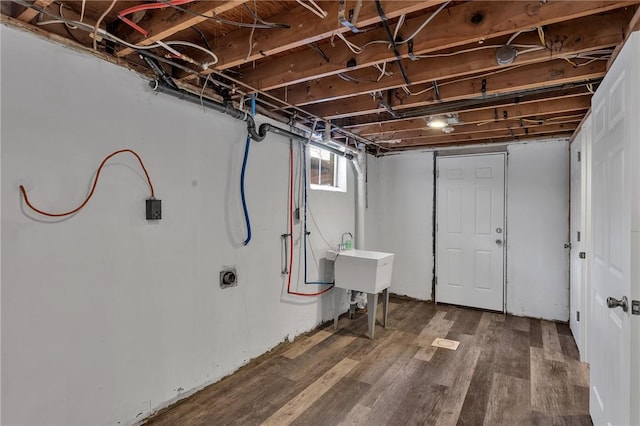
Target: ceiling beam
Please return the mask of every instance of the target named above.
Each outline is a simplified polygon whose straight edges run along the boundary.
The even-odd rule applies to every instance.
[[[564,60],[549,61],[510,69],[504,69],[497,73],[467,79],[457,82],[443,83],[438,86],[439,98],[435,95],[433,90],[414,96],[408,95],[401,89],[394,89],[389,97],[384,93],[384,104],[393,111],[399,114],[407,110],[450,102],[465,99],[480,99],[503,94],[546,87],[552,85],[559,86],[563,84],[586,81],[602,77],[606,74],[606,61],[597,61],[583,67],[576,67]],[[340,102],[328,102],[306,106],[306,110],[319,116],[332,119],[377,113],[386,113],[387,109],[381,104],[381,100],[368,95],[362,95],[351,98],[345,99]]]
[[[557,90],[544,90],[538,93],[524,94],[519,94],[512,97],[505,96],[496,98],[486,102],[464,105],[460,105],[450,111],[452,112],[466,112],[477,111],[492,108],[506,108],[511,106],[526,105],[544,101],[554,101],[565,98],[588,96],[590,99],[591,93],[586,86],[576,86],[578,87],[555,89]],[[352,131],[357,132],[361,129],[371,125],[380,126],[384,126],[398,122],[402,122],[406,123],[419,118],[413,119],[392,118],[389,114],[369,114],[369,115],[333,120],[333,122]]]
[[[475,135],[481,138],[483,134],[505,131],[528,128],[530,129],[565,124],[577,124],[581,122],[584,116],[586,110],[582,110],[575,114],[553,114],[542,116],[536,119],[519,119],[505,120],[483,124],[466,123],[452,126],[454,129],[453,134],[460,137],[463,135]],[[414,139],[426,140],[430,138],[437,139],[446,134],[437,129],[425,128],[425,129],[402,132],[395,134],[389,134],[377,137],[369,137],[369,139],[380,144],[390,140],[401,140],[404,142],[408,142]]]
[[[53,34],[63,37],[63,40],[67,40],[66,45],[73,46],[77,43],[85,47],[91,46],[93,41],[90,33],[80,28],[75,29],[66,27],[63,23],[56,23],[43,26],[34,25],[35,28],[41,29]],[[65,18],[73,21],[80,21],[80,14],[71,8],[65,8],[64,15]],[[95,26],[96,20],[86,15],[83,18],[83,23],[91,26]],[[55,11],[56,15],[59,11]],[[92,48],[91,51],[96,52]]]
[[[498,2],[466,2],[442,12],[414,39],[413,54],[418,55],[457,47],[474,43],[482,43],[486,40],[508,35],[540,26],[555,24],[567,20],[576,19],[633,4],[633,2],[605,1],[553,1],[542,5],[537,1]],[[336,39],[331,43],[326,43],[321,46],[329,60],[327,61],[313,50],[309,49],[262,63],[255,69],[246,69],[243,80],[250,85],[261,90],[268,90],[351,71],[390,61],[395,61],[396,57],[387,44],[374,44],[365,49],[363,53],[356,55],[347,48],[341,40]],[[359,46],[375,40],[387,40],[386,33],[381,29],[352,36],[348,40]],[[408,20],[399,35],[407,39],[424,20],[422,16]],[[602,28],[606,18],[600,17],[588,23]],[[401,56],[408,59],[409,53],[405,44],[401,48]],[[412,72],[408,72],[409,79],[413,82]],[[579,27],[570,29],[575,32]]]
[[[555,46],[554,51],[540,50],[518,56],[513,65],[520,65],[536,63],[596,50],[612,48],[623,40],[619,24],[623,26],[627,19],[624,13],[615,12],[607,18],[607,25],[602,25],[603,21],[592,17],[583,18],[578,22],[558,24],[547,31],[547,36],[552,39],[557,37],[564,42]],[[399,71],[376,82],[379,73],[372,69],[365,81],[355,83],[333,76],[289,87],[286,92],[286,98],[289,103],[300,106],[313,103],[329,101],[401,87],[406,85]],[[479,50],[454,56],[442,57],[435,60],[407,61],[404,66],[413,84],[418,84],[454,78],[471,74],[494,71],[504,68],[496,63],[494,50]]]
[[[269,21],[287,24],[291,27],[287,29],[257,29],[253,34],[253,42],[250,55],[247,48],[248,41],[252,34],[251,29],[242,29],[234,31],[220,38],[217,44],[222,47],[216,53],[219,59],[215,69],[222,70],[257,60],[329,38],[338,33],[349,33],[351,29],[337,23],[339,5],[338,1],[318,3],[327,13],[327,18],[321,19],[302,6],[297,6],[286,12],[269,18]],[[407,1],[398,1],[384,0],[383,4],[387,18],[392,19],[404,14],[414,13],[444,3],[445,0]],[[363,28],[380,22],[380,18],[374,1],[363,1],[356,27]],[[196,77],[189,75],[183,79],[192,79]],[[204,75],[211,71],[204,71]]]
[[[39,12],[32,8],[26,8],[15,18],[18,20],[27,23],[34,19],[39,13]],[[54,0],[36,0],[32,5],[42,8],[46,8],[51,4],[52,4]]]
[[[338,33],[349,33],[350,29],[337,23],[338,11],[338,1],[318,3],[327,13],[327,18],[321,19],[300,5],[284,13],[274,17],[270,17],[269,21],[288,24],[290,29],[282,29],[256,30],[253,39],[252,53],[247,58],[247,42],[251,35],[251,31],[247,29],[238,30],[220,38],[219,45],[223,47],[218,54],[220,60],[216,68],[222,70],[293,49],[326,39]],[[388,19],[426,9],[444,2],[444,0],[414,1],[383,1]],[[362,28],[380,22],[380,17],[373,1],[364,1],[357,22],[357,26]]]
[[[197,2],[183,6],[191,11],[205,16],[198,16],[188,13],[180,11],[170,7],[156,11],[147,20],[143,19],[139,24],[149,32],[149,37],[146,37],[142,34],[132,29],[128,35],[121,35],[130,43],[144,46],[149,45],[159,40],[163,40],[181,31],[209,19],[206,16],[212,16],[221,14],[241,5],[250,0],[229,0],[227,1],[209,1]],[[116,53],[117,56],[122,57],[134,52],[134,49],[126,47]]]
[[[524,128],[510,129],[493,132],[461,135],[452,134],[439,136],[435,138],[427,138],[411,140],[409,142],[396,145],[390,148],[413,148],[433,146],[453,145],[463,143],[477,143],[494,142],[498,140],[507,141],[513,140],[514,141],[520,138],[532,137],[544,135],[565,136],[569,136],[574,132],[577,127],[578,123],[569,123],[550,126],[543,126],[530,128]]]
[[[503,107],[492,107],[485,109],[459,113],[460,121],[467,124],[492,121],[499,122],[529,117],[537,117],[550,114],[565,114],[590,109],[590,96],[574,96],[552,100],[544,100],[526,104]],[[392,138],[399,136],[404,132],[418,130],[426,128],[426,121],[420,118],[379,124],[373,124],[353,130],[358,134],[365,137],[381,136]]]

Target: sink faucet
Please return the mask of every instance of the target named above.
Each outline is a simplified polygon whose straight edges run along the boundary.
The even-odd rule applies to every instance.
[[[352,243],[353,236],[351,232],[345,232],[344,234],[343,232],[341,239],[340,250],[350,250],[352,247],[351,241]],[[345,236],[349,237],[348,238],[346,242],[345,241]]]

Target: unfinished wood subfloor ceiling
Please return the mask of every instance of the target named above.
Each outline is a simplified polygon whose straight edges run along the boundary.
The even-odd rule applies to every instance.
[[[151,425],[261,425],[456,425],[477,424],[494,425],[592,425],[589,413],[589,373],[587,365],[580,362],[576,346],[568,326],[552,322],[413,301],[391,300],[387,329],[378,329],[373,342],[366,337],[367,325],[366,314],[361,314],[354,320],[342,318],[337,333],[329,326],[282,346],[222,381],[201,391],[150,419]],[[437,336],[460,341],[456,351],[431,346]]]
[[[624,40],[639,26],[638,1],[440,1],[355,0],[343,1],[275,1],[261,0],[197,1],[189,0],[127,1],[92,1],[15,0],[2,2],[3,21],[84,49],[148,75],[197,94],[246,107],[251,94],[256,94],[259,111],[286,122],[293,120],[321,133],[330,120],[332,139],[340,144],[364,143],[370,153],[379,154],[409,149],[570,136],[588,111],[590,98]]]

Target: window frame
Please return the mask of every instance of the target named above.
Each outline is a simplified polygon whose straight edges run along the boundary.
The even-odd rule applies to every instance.
[[[314,190],[334,192],[347,192],[346,171],[346,158],[337,154],[316,146],[309,146],[307,168],[309,171],[308,179],[310,184],[310,189]],[[311,178],[312,172],[312,158],[318,158],[317,168],[321,167],[322,163],[322,159],[319,154],[314,155],[314,151],[328,154],[333,160],[333,185],[316,183],[312,182]],[[318,176],[318,180],[321,181],[321,174],[319,171]]]

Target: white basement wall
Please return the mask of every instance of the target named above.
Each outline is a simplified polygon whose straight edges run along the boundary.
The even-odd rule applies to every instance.
[[[523,144],[508,145],[507,208],[507,311],[516,315],[568,321],[568,251],[564,247],[568,234],[568,141],[553,140]],[[369,204],[367,236],[374,250],[395,252],[392,292],[426,300],[431,300],[433,269],[433,152],[414,152],[381,157],[369,160]]]
[[[246,134],[244,123],[149,90],[146,81],[130,71],[2,25],[1,64],[2,304],[2,424],[71,425],[130,423],[208,383],[216,381],[283,341],[310,329],[333,315],[333,296],[306,298],[288,296],[281,272],[281,236],[286,230],[289,141],[274,135],[252,145],[246,179],[246,190],[253,228],[253,241],[246,247],[241,245],[245,232],[239,193],[239,179]],[[143,214],[149,190],[135,159],[125,155],[117,156],[105,167],[93,199],[79,214],[54,223],[30,213],[23,205],[17,186],[24,184],[34,205],[49,211],[66,211],[82,201],[98,164],[109,152],[129,147],[141,154],[162,204],[163,218],[157,223],[146,222]],[[344,231],[354,231],[354,182],[352,168],[348,167],[348,192],[309,192],[314,214],[327,240],[336,245]],[[219,289],[219,271],[228,264],[237,266],[239,286],[224,290]],[[318,258],[324,257],[325,248],[312,224],[311,242]],[[299,268],[294,270],[294,290],[317,291],[318,286],[304,286]],[[310,278],[317,279],[318,261],[310,261]]]
[[[385,252],[395,253],[391,291],[397,294],[405,295],[422,300],[429,300],[431,296],[433,269],[433,152],[422,152],[388,156],[377,158],[369,158],[369,210],[373,210],[367,221],[368,248]]]

